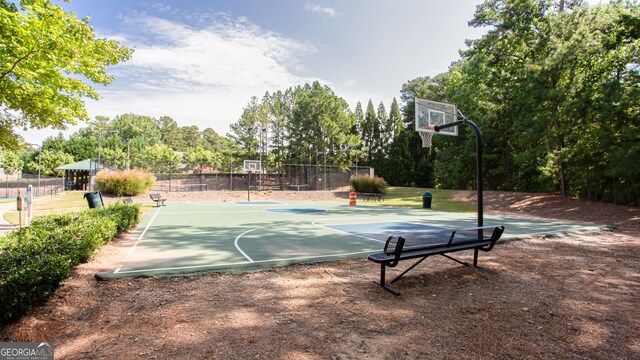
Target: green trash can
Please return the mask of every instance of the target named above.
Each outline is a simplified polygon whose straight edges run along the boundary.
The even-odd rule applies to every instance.
[[[96,192],[89,192],[84,194],[84,198],[86,198],[88,203],[89,208],[98,208],[100,209],[104,207],[103,202],[103,200],[100,192],[98,191],[94,191]]]
[[[431,208],[432,198],[432,193],[430,192],[424,192],[423,195],[422,199],[423,203],[423,208]]]

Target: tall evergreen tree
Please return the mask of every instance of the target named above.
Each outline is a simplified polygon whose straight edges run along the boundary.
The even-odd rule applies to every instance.
[[[372,160],[375,154],[378,150],[380,134],[380,128],[376,112],[371,99],[369,99],[362,127],[362,136],[365,153],[365,161],[367,162]]]
[[[389,122],[392,126],[393,139],[397,138],[400,132],[404,130],[404,124],[402,119],[402,115],[400,111],[400,108],[397,101],[394,96],[391,106],[389,116]]]

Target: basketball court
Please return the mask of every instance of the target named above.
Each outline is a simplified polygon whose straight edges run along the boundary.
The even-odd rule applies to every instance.
[[[189,274],[214,271],[235,272],[249,271],[286,264],[319,262],[350,258],[365,258],[369,253],[381,251],[388,236],[432,232],[447,229],[458,229],[476,226],[477,214],[442,212],[432,210],[360,205],[356,206],[335,202],[310,202],[244,201],[240,202],[196,202],[170,203],[147,214],[133,235],[137,239],[116,269],[96,275],[101,279],[144,276]],[[525,218],[486,216],[484,225],[504,225],[506,229],[501,241],[543,235],[555,235],[600,230],[604,227],[592,224]]]

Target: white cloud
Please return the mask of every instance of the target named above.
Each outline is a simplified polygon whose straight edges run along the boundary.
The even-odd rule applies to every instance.
[[[293,71],[301,71],[300,57],[317,52],[314,47],[262,29],[241,18],[236,19],[220,18],[216,21],[210,21],[208,26],[197,28],[180,23],[149,16],[140,16],[128,20],[128,34],[119,34],[128,46],[134,46],[136,50],[131,60],[114,68],[116,82],[101,92],[103,100],[86,104],[91,116],[102,115],[111,116],[131,112],[153,116],[167,115],[172,117],[181,125],[197,125],[202,129],[210,127],[222,135],[226,134],[230,124],[238,120],[242,110],[252,96],[260,97],[267,91],[281,90],[316,79],[296,75]]]
[[[314,13],[319,14],[324,16],[333,17],[337,16],[339,13],[334,9],[330,7],[324,7],[318,4],[308,3],[306,5],[306,9]]]
[[[344,85],[349,88],[355,87],[358,83],[357,81],[353,79],[349,79],[344,81]]]
[[[161,3],[153,3],[149,6],[153,9],[159,12],[167,13],[176,10],[171,7],[171,6]]]

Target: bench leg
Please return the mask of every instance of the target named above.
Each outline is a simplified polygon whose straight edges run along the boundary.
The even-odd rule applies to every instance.
[[[400,296],[400,292],[387,286],[385,282],[385,265],[381,264],[380,282],[376,281],[373,281],[374,284],[378,285],[384,289],[385,290],[396,296]]]
[[[440,255],[465,266],[470,267],[476,269],[487,270],[482,267],[477,265],[478,254],[478,250],[474,248],[474,257],[473,264],[461,261],[445,254],[440,254]]]
[[[389,282],[390,284],[395,282],[397,281],[403,276],[418,265],[428,257],[423,257],[425,258],[422,258],[405,270],[404,271]]]

